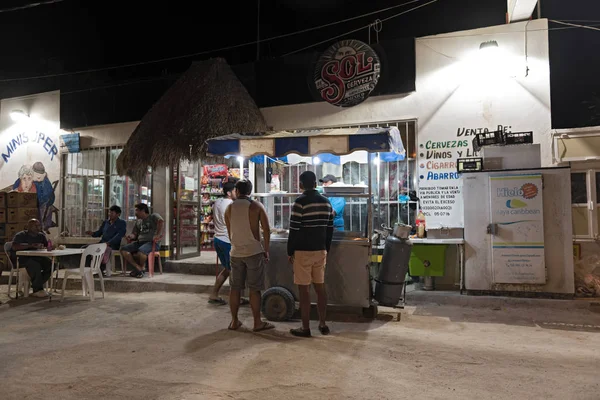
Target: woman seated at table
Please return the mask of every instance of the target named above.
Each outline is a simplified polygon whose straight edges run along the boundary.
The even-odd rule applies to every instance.
[[[99,229],[95,232],[89,231],[85,233],[94,237],[101,237],[100,243],[107,243],[107,248],[100,266],[103,276],[110,276],[110,271],[107,271],[106,266],[111,258],[112,249],[118,251],[122,240],[126,233],[126,222],[120,218],[121,212],[121,207],[114,205],[110,207],[109,212],[108,219],[103,222]]]
[[[32,296],[37,297],[47,297],[48,293],[42,289],[50,277],[52,264],[50,258],[44,257],[31,257],[21,256],[19,259],[19,267],[25,267],[31,280],[31,286],[33,290]],[[16,252],[26,250],[35,250],[46,249],[49,245],[46,237],[42,232],[41,222],[36,219],[32,219],[28,222],[26,231],[18,232],[13,239],[11,250],[11,259],[16,266]]]

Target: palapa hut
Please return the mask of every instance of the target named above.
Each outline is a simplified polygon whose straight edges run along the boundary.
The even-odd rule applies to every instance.
[[[254,101],[225,60],[220,58],[199,62],[195,62],[155,104],[146,114],[131,135],[117,161],[118,175],[131,177],[135,182],[141,182],[146,174],[148,165],[154,168],[173,165],[183,159],[198,160],[205,156],[205,141],[210,138],[233,133],[243,133],[262,132],[268,130],[265,120]]]

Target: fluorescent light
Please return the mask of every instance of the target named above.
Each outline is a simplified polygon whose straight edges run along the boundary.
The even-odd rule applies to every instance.
[[[498,49],[499,45],[498,45],[497,41],[493,40],[489,41],[483,42],[480,44],[480,50],[483,51],[487,51],[491,50]]]
[[[29,118],[30,117],[21,110],[12,110],[10,114],[11,119],[16,122],[25,120]]]

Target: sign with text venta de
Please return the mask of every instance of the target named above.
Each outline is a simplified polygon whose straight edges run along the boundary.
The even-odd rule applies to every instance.
[[[341,107],[351,107],[359,104],[367,99],[376,86],[380,76],[380,61],[378,55],[369,45],[357,40],[346,40],[336,43],[327,49],[320,57],[314,72],[314,80],[316,91],[321,98],[331,104]]]
[[[497,228],[492,241],[493,271],[495,283],[529,284],[544,284],[546,280],[544,250],[543,202],[542,195],[542,174],[530,174],[528,175],[506,175],[490,177],[491,221]]]

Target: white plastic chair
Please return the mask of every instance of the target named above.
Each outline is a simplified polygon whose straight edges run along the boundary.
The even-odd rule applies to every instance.
[[[85,249],[81,257],[79,269],[66,269],[64,273],[62,285],[61,302],[63,301],[68,277],[72,275],[77,275],[81,276],[83,296],[89,295],[90,301],[94,301],[95,297],[94,279],[94,275],[99,275],[103,299],[105,295],[105,290],[103,277],[100,268],[101,262],[107,247],[106,243],[90,245]],[[86,260],[88,256],[91,256],[90,266],[86,268]]]
[[[7,257],[8,263],[10,267],[10,271],[8,285],[8,294],[9,298],[16,298],[19,290],[23,292],[23,297],[28,297],[30,288],[30,278],[26,268],[19,268],[18,272],[17,269],[13,264],[10,254],[12,247],[12,242],[6,242],[4,245],[4,250]],[[15,297],[12,297],[10,294],[13,276],[16,278],[16,290]]]

